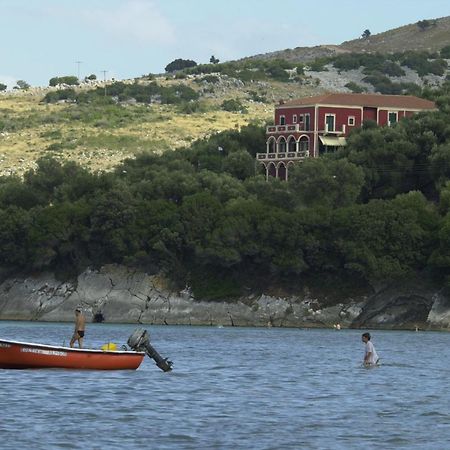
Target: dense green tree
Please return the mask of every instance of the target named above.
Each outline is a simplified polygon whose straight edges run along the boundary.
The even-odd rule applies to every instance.
[[[197,66],[196,62],[192,60],[187,60],[179,58],[177,59],[176,59],[170,63],[165,67],[165,71],[171,73],[169,72],[174,72],[180,70]]]
[[[310,160],[296,166],[290,171],[289,182],[290,187],[296,194],[301,205],[310,206],[324,206],[333,208],[347,206],[353,204],[360,194],[364,181],[364,173],[361,168],[349,162],[345,159],[340,160],[336,160],[325,158]]]
[[[49,80],[49,86],[55,86],[64,84],[69,85],[78,85],[79,81],[77,77],[75,76],[61,76],[59,77],[54,77]]]
[[[2,83],[0,83],[0,92],[5,91],[7,89],[7,85]]]

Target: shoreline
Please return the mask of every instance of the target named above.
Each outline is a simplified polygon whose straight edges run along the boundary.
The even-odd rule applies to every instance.
[[[82,307],[88,322],[93,322],[95,314],[101,314],[106,324],[219,326],[227,327],[331,328],[338,323],[342,329],[406,330],[413,331],[417,328],[421,331],[450,331],[450,299],[442,287],[430,285],[418,277],[412,280],[384,285],[350,298],[326,296],[322,298],[305,287],[301,292],[282,296],[252,293],[235,301],[205,301],[195,299],[189,289],[179,292],[169,289],[170,281],[158,275],[151,275],[118,265],[108,265],[98,270],[86,269],[76,280],[60,281],[51,273],[11,276],[0,283],[0,320],[40,322],[73,322],[75,307]]]

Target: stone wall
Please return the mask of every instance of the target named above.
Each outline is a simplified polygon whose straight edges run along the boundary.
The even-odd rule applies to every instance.
[[[82,306],[89,320],[98,312],[102,313],[107,323],[125,323],[230,326],[324,327],[332,327],[338,323],[343,327],[369,328],[430,329],[446,329],[450,327],[450,299],[437,287],[414,281],[407,283],[376,287],[376,292],[327,307],[321,307],[321,298],[312,298],[308,291],[302,292],[297,296],[277,297],[266,295],[251,295],[238,301],[208,302],[195,300],[189,291],[175,292],[168,289],[166,280],[158,276],[152,276],[120,266],[110,265],[98,271],[87,270],[81,274],[75,282],[60,282],[50,273],[33,276],[23,276],[9,277],[0,284],[0,320],[73,321],[75,306]]]

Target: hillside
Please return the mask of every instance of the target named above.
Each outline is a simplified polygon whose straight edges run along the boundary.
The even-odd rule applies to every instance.
[[[70,98],[58,98],[65,87],[33,88],[27,91],[0,92],[0,175],[21,175],[34,166],[39,157],[50,155],[62,160],[73,160],[92,170],[109,170],[126,158],[144,152],[158,153],[188,146],[194,141],[223,130],[236,129],[253,122],[262,124],[272,118],[274,104],[280,100],[318,94],[331,91],[344,92],[376,92],[388,94],[409,94],[420,95],[423,88],[440,86],[449,74],[447,55],[439,58],[432,54],[419,54],[391,53],[410,49],[421,50],[437,50],[450,44],[450,16],[429,22],[429,26],[422,31],[415,23],[363,39],[358,39],[338,45],[325,45],[313,47],[299,47],[219,64],[207,64],[175,74],[163,75],[126,80],[122,84],[145,86],[155,83],[162,88],[187,89],[196,93],[196,99],[182,102],[163,102],[158,96],[147,102],[129,96],[125,99],[111,93],[101,101],[99,97],[94,101],[77,102],[73,96],[89,96],[94,90],[105,89],[103,82],[85,83],[73,90]],[[235,104],[235,111],[223,107],[224,100]],[[53,101],[44,101],[50,95],[56,96]],[[108,89],[113,89],[118,84],[110,82]]]
[[[289,98],[312,94],[321,91],[320,87],[289,84],[276,82],[243,82],[222,75],[216,83],[201,82],[201,77],[177,80],[161,76],[156,78],[156,82],[164,86],[181,85],[192,87],[200,96],[191,112],[190,106],[153,103],[149,106],[131,102],[118,102],[114,104],[93,104],[79,105],[63,101],[44,104],[43,99],[48,92],[57,92],[57,88],[37,88],[26,91],[0,93],[0,175],[21,175],[32,167],[37,158],[48,155],[65,160],[73,160],[93,170],[109,170],[126,158],[142,152],[161,152],[187,146],[193,141],[227,129],[236,129],[255,121],[262,123],[271,119],[273,112],[272,105],[282,98]],[[242,102],[245,113],[226,111],[219,106],[225,99],[236,99]],[[75,89],[77,92],[91,90],[89,86]],[[137,80],[141,84],[149,83],[144,80]]]
[[[339,49],[344,51],[359,52],[374,52],[389,53],[400,52],[409,50],[418,51],[437,51],[450,44],[450,16],[441,18],[429,20],[430,26],[423,30],[416,24],[411,24],[404,26],[371,36],[366,39],[357,39],[345,42],[340,45]]]
[[[377,34],[372,35],[366,39],[359,38],[341,43],[340,45],[323,45],[311,47],[299,47],[261,54],[256,55],[245,59],[285,59],[293,62],[308,63],[316,59],[331,57],[351,52],[384,53],[391,53],[407,51],[407,50],[420,51],[424,50],[434,52],[450,44],[450,16],[441,18],[429,20],[432,25],[422,31],[417,24],[411,24]]]

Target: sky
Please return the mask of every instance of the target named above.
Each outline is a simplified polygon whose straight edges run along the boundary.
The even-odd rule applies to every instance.
[[[162,73],[167,64],[177,58],[191,59],[199,63],[208,63],[212,54],[222,62],[282,49],[325,44],[336,44],[359,37],[366,28],[374,34],[424,19],[431,19],[450,15],[450,0],[379,0],[371,2],[359,0],[329,0],[313,1],[291,0],[13,0],[0,0],[0,80],[11,88],[17,80],[24,80],[33,86],[47,86],[50,77],[72,75],[83,77],[95,73],[99,78],[116,79],[134,78],[149,73]]]

